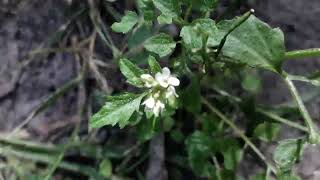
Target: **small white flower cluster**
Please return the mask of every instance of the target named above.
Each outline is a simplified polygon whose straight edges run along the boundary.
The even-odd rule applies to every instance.
[[[149,96],[143,103],[147,109],[152,110],[153,113],[157,118],[164,109],[167,101],[171,102],[175,100],[178,96],[175,90],[175,86],[179,86],[180,82],[179,79],[172,75],[171,74],[170,69],[166,67],[162,69],[162,72],[155,73],[155,77],[149,74],[145,74],[141,75],[141,78],[145,84],[145,87],[150,88],[150,94]]]

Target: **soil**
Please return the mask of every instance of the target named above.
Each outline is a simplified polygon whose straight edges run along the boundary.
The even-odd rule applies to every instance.
[[[32,110],[57,89],[76,76],[77,66],[75,59],[72,55],[63,53],[55,54],[39,58],[28,66],[18,79],[20,72],[17,64],[21,62],[26,56],[29,51],[35,48],[46,47],[51,43],[51,34],[55,33],[68,19],[64,12],[66,12],[68,7],[67,1],[47,1],[31,0],[26,1],[18,0],[0,0],[0,121],[0,131],[9,131],[26,118]],[[319,24],[320,10],[320,0],[299,1],[295,0],[275,0],[261,1],[257,0],[252,2],[252,6],[255,7],[258,16],[274,27],[280,27],[285,33],[287,50],[302,49],[316,47],[320,47],[320,28]],[[44,112],[35,117],[28,125],[29,131],[39,135],[46,135],[50,124],[60,121],[69,121],[74,118],[77,111],[77,95],[76,91],[71,91]],[[291,99],[287,89],[279,78],[274,74],[267,72],[262,73],[263,78],[264,90],[259,100],[266,104],[277,104],[285,102]],[[303,161],[298,165],[297,170],[304,180],[320,179],[320,161],[319,157],[320,147],[310,147],[307,150]],[[306,74],[320,69],[320,58],[316,58],[305,60],[292,60],[285,65],[287,71],[296,74]],[[312,102],[308,107],[314,118],[320,120],[320,98],[316,98]],[[309,93],[313,88],[299,83],[299,90],[303,93]],[[292,132],[288,131],[283,136],[288,137],[292,136]],[[272,148],[267,150],[272,152]]]

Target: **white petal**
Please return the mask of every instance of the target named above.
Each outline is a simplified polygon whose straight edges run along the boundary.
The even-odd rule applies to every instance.
[[[169,97],[174,95],[175,97],[179,97],[175,90],[176,89],[172,86],[169,86],[168,90],[167,88],[166,98],[170,98]]]
[[[163,76],[167,77],[168,78],[169,77],[171,73],[169,68],[165,67],[162,69],[162,72]]]
[[[180,84],[180,83],[179,79],[173,76],[172,76],[168,79],[168,83],[173,86],[179,86]]]
[[[152,80],[153,80],[153,77],[149,74],[142,74],[140,77],[145,80],[149,80],[147,81]]]
[[[156,103],[154,98],[153,97],[149,97],[149,98],[142,103],[142,104],[146,106],[146,107],[151,109],[155,107],[155,103]]]
[[[160,113],[160,107],[156,106],[153,108],[153,112],[156,117],[158,117]]]
[[[145,83],[145,87],[150,88],[157,85],[157,83],[153,77],[149,74],[143,74],[140,76],[144,83]]]
[[[169,84],[168,85],[167,79],[164,75],[160,73],[156,73],[155,78],[156,80],[162,87],[167,88]]]
[[[158,100],[155,105],[153,109],[153,112],[157,118],[159,116],[160,112],[162,112],[165,107],[164,103],[162,103],[162,102]]]
[[[153,84],[148,82],[146,82],[145,85],[145,87],[149,88],[153,87]]]

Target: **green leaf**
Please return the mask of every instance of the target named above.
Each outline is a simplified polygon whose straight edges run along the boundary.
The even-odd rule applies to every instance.
[[[152,73],[152,74],[156,74],[157,72],[161,72],[162,70],[160,65],[156,59],[156,58],[150,55],[148,59],[148,63],[150,67],[150,69]]]
[[[186,141],[186,145],[187,147],[188,157],[189,163],[193,171],[198,175],[202,177],[213,177],[215,169],[208,159],[211,157],[211,153],[212,151],[211,146],[211,142],[210,137],[203,133],[199,131],[195,131]]]
[[[274,155],[273,153],[273,158],[275,162],[280,168],[281,169],[285,171],[289,171],[293,166],[297,160],[299,160],[303,153],[305,146],[305,141],[301,139],[291,139],[287,140],[281,141],[275,150]]]
[[[182,37],[182,39],[187,48],[191,49],[192,52],[195,52],[202,49],[203,43],[203,39],[201,35],[201,34],[196,31],[195,27],[191,26],[184,26],[181,31],[180,33],[180,37]]]
[[[240,180],[240,178],[236,176],[235,172],[230,170],[224,169],[223,170],[219,170],[220,175],[222,180]]]
[[[165,117],[163,120],[162,125],[163,123],[163,130],[166,132],[170,132],[173,127],[175,123],[174,119],[171,117]]]
[[[287,171],[279,171],[281,172],[277,174],[277,179],[280,180],[300,180],[302,179],[298,176],[294,174],[290,171],[289,172]]]
[[[221,147],[221,153],[223,154],[224,160],[224,165],[226,169],[231,170],[235,170],[240,162],[241,162],[243,156],[243,152],[242,148],[239,144],[237,140],[233,139],[225,139]]]
[[[191,82],[189,86],[183,91],[182,96],[182,100],[183,104],[189,112],[197,113],[200,112],[201,108],[201,100],[200,85],[200,81],[198,77],[194,76],[191,78]]]
[[[148,141],[148,140],[152,139],[153,136],[157,133],[159,129],[158,128],[159,122],[157,118],[153,116],[153,118],[149,119],[145,119],[138,124],[137,129],[137,133],[138,139],[142,142]]]
[[[169,34],[161,33],[157,35],[150,38],[145,42],[144,47],[149,51],[157,54],[161,57],[167,56],[168,55],[171,53],[172,53],[176,46],[176,43]]]
[[[200,118],[202,127],[202,132],[203,132],[209,135],[217,135],[223,131],[224,131],[222,122],[221,122],[219,118],[215,117],[217,116],[215,115],[205,113],[203,114],[202,114]]]
[[[269,180],[267,179],[266,178],[266,174],[264,173],[261,173],[257,174],[252,176],[251,175],[249,179],[252,180]]]
[[[171,23],[172,21],[172,19],[176,18],[180,15],[181,11],[181,7],[179,1],[180,0],[153,0],[154,4],[157,9],[159,9],[162,14],[162,15],[166,17],[166,19],[170,19]]]
[[[276,139],[278,136],[280,132],[281,128],[280,124],[276,123],[273,123],[265,122],[263,123],[258,125],[254,131],[254,136],[259,138],[261,140],[266,142],[270,142]]]
[[[193,8],[202,12],[206,12],[211,11],[215,9],[218,3],[218,0],[192,0],[192,2]]]
[[[167,16],[163,14],[159,16],[158,17],[157,19],[159,24],[172,24],[173,21],[171,17],[169,16]]]
[[[180,129],[175,129],[170,132],[170,136],[175,142],[180,143],[185,139],[185,137],[183,133],[182,133]]]
[[[155,18],[156,16],[155,12],[155,8],[153,4],[152,0],[138,0],[138,6],[140,10],[143,14],[144,16],[144,20],[148,22],[152,22]]]
[[[218,32],[218,29],[215,23],[212,19],[204,18],[202,19],[198,19],[194,21],[191,25],[185,26],[182,29],[180,33],[180,37],[182,37],[184,44],[187,48],[191,49],[192,52],[195,52],[200,49],[203,48],[203,43],[206,38],[209,44],[212,38],[215,40],[214,38]]]
[[[130,60],[123,58],[122,60],[121,58],[119,63],[120,69],[123,75],[127,78],[127,82],[137,87],[143,87],[144,84],[141,78],[141,75],[144,74],[144,71],[140,68],[131,62]]]
[[[261,21],[257,18],[255,16],[251,15],[247,20],[236,29],[228,36],[226,41],[222,49],[222,55],[230,60],[231,62],[236,63],[245,64],[252,67],[258,67],[280,73],[282,69],[282,62],[283,62],[285,53],[284,38],[283,32],[279,28],[273,29],[265,23]],[[229,31],[232,26],[238,19],[228,21],[221,21],[218,25],[220,32],[216,39],[221,39]]]
[[[108,102],[104,105],[100,111],[98,112],[91,118],[90,125],[91,128],[99,128],[106,125],[110,125],[114,126],[117,124],[122,128],[129,124],[130,122],[130,118],[133,114],[135,111],[139,111],[140,104],[142,99],[145,95],[146,94],[138,94],[140,95],[129,93],[128,93],[116,96],[112,96],[108,98]]]
[[[99,173],[103,175],[106,178],[110,178],[112,175],[112,164],[110,160],[108,159],[106,159],[102,161],[99,166]]]
[[[145,26],[141,26],[141,27],[137,29],[138,30],[134,32],[132,36],[131,35],[128,41],[128,45],[129,49],[137,48],[137,47],[142,45],[144,42],[146,40],[152,36],[152,34],[151,29]]]
[[[261,90],[262,86],[262,83],[260,77],[256,75],[251,73],[247,73],[244,79],[241,84],[244,89],[250,92],[257,93]]]
[[[126,33],[130,31],[135,25],[138,21],[138,15],[134,12],[130,11],[129,10],[123,18],[122,16],[121,22],[117,22],[112,25],[111,27],[113,31],[120,33]]]

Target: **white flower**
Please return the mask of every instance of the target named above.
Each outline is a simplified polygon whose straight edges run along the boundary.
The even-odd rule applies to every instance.
[[[146,106],[147,108],[152,109],[153,109],[156,103],[156,99],[154,99],[151,95],[149,98],[145,100],[142,104]]]
[[[155,116],[158,117],[160,113],[161,112],[162,112],[165,107],[165,104],[161,102],[161,101],[154,98],[155,97],[150,96],[149,98],[145,100],[142,104],[146,106],[146,108],[151,109]]]
[[[169,69],[169,68],[166,67],[162,69],[162,73],[158,72],[157,74],[156,72],[155,78],[156,80],[162,87],[167,88],[169,86],[179,86],[180,82],[179,79],[171,75],[171,73]]]
[[[142,74],[140,77],[144,83],[145,87],[150,88],[150,94],[148,98],[141,104],[146,106],[145,107],[145,108],[151,110],[156,117],[158,117],[163,110],[165,109],[165,105],[166,103],[173,104],[173,103],[178,96],[175,89],[176,86],[179,86],[180,82],[179,79],[172,75],[169,69],[170,68],[164,67],[161,72],[156,73],[155,77],[149,74]]]
[[[149,88],[153,87],[157,85],[157,83],[153,77],[149,74],[143,74],[140,76],[144,83],[145,83],[145,87]]]
[[[175,90],[176,89],[172,86],[169,86],[166,92],[166,98],[169,98],[174,96],[175,97],[179,97]]]
[[[158,100],[155,105],[153,109],[153,112],[157,118],[159,116],[160,112],[162,112],[165,107],[165,104],[163,103],[159,100]]]

